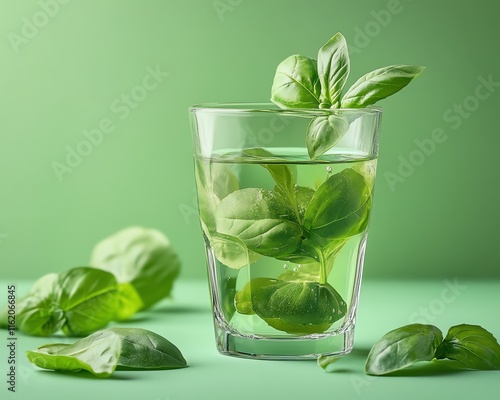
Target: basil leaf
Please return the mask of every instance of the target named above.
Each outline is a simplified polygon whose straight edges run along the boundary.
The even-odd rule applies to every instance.
[[[187,363],[179,349],[169,341],[163,337],[151,331],[138,328],[111,328],[108,330],[118,336],[121,340],[122,344],[120,356],[118,362],[119,367],[146,369],[160,369],[179,368],[186,367]]]
[[[376,173],[377,159],[373,159],[371,160],[367,160],[360,163],[355,164],[352,169],[362,175],[368,187],[372,191],[373,190]]]
[[[290,282],[268,278],[256,278],[247,283],[241,291],[235,295],[235,304],[237,311],[243,314],[250,314],[255,313],[273,328],[293,334],[304,334],[321,333],[328,329],[333,323],[344,316],[347,310],[346,305],[342,298],[331,285],[314,282]]]
[[[419,361],[429,361],[433,359],[437,348],[443,340],[442,333],[438,328],[432,325],[412,324],[393,330],[386,334],[374,345],[370,351],[366,362],[365,369],[366,373],[372,375],[384,375],[407,367]]]
[[[268,170],[274,180],[276,185],[274,190],[281,195],[284,201],[295,214],[300,224],[304,217],[306,209],[314,193],[313,189],[301,186],[295,184],[296,180],[295,176],[291,169],[288,165],[273,163],[271,164],[259,164]],[[276,258],[298,263],[299,262],[308,263],[316,261],[317,254],[313,248],[308,247],[306,243],[301,243],[299,248],[292,253],[280,254],[275,256]],[[259,158],[259,160],[265,159],[270,160],[275,156],[270,152],[261,148],[253,148],[251,149],[246,149],[242,152],[246,157]],[[243,251],[234,247],[234,253],[238,252],[244,254]]]
[[[213,195],[212,185],[208,175],[205,170],[205,165],[208,165],[197,158],[195,161],[195,175],[197,194],[199,217],[204,234],[209,238],[211,234],[215,233],[216,230],[215,225],[215,215],[214,217],[215,208],[219,201],[217,197]]]
[[[313,244],[322,247],[329,246],[332,240],[344,239],[362,232],[367,226],[371,201],[370,191],[362,175],[350,168],[346,168],[340,172],[329,177],[315,192],[306,211],[304,219],[304,227],[310,234],[310,239]]]
[[[48,344],[26,353],[30,362],[41,368],[64,371],[75,372],[86,370],[99,377],[109,377],[117,367],[121,369],[165,369],[186,367],[187,363],[178,348],[166,339],[155,333],[144,329],[134,328],[112,328],[97,332],[72,344]]]
[[[478,325],[461,324],[450,328],[443,343],[438,348],[436,354],[436,358],[441,359],[447,358],[459,361],[469,368],[481,370],[496,370],[500,369],[500,346],[496,339],[490,332]]]
[[[34,296],[29,296],[21,301],[18,306],[19,311],[16,320],[17,325],[19,330],[29,335],[42,336],[49,336],[60,330],[65,323],[64,313],[51,298],[45,298]]]
[[[143,307],[142,301],[139,295],[133,286],[129,283],[121,283],[118,287],[118,305],[115,316],[113,319],[117,321],[123,321],[129,319]]]
[[[61,329],[65,322],[64,314],[58,305],[56,299],[56,292],[58,275],[54,272],[41,277],[35,282],[27,296],[22,299],[17,306],[17,311],[16,322],[19,329],[23,332],[31,335],[42,336],[49,336]]]
[[[262,166],[268,170],[273,178],[276,184],[275,190],[281,194],[285,200],[289,202],[290,205],[295,205],[294,187],[295,183],[295,179],[291,172],[290,168],[286,165],[272,164],[262,164]]]
[[[406,86],[425,69],[425,67],[408,65],[391,65],[373,71],[364,75],[351,86],[342,98],[341,104],[342,108],[362,108],[373,104],[380,100],[392,95],[404,88]]]
[[[348,77],[350,69],[350,64],[348,50],[346,41],[343,35],[339,32],[332,37],[324,46],[320,48],[318,55],[318,73],[321,84],[320,108],[328,108],[332,107],[337,108],[340,104],[340,99],[342,91]]]
[[[265,164],[261,163],[260,165],[269,171],[276,185],[275,190],[282,195],[283,199],[290,205],[290,208],[298,214],[297,205],[295,195],[295,182],[296,180],[289,166],[284,164]],[[243,154],[253,157],[258,157],[262,163],[262,159],[271,158],[274,156],[271,152],[261,148],[254,148],[250,149],[243,150]]]
[[[220,234],[216,230],[215,213],[216,207],[220,202],[220,200],[239,188],[239,183],[235,175],[227,165],[221,164],[206,164],[206,168],[201,161],[197,159],[196,166],[196,174],[198,201],[199,206],[200,220],[203,231],[213,250],[214,256],[217,260],[230,268],[239,269],[256,261],[260,256],[256,253],[252,252],[247,249],[243,242],[234,237]]]
[[[122,230],[104,239],[95,246],[91,258],[91,266],[113,273],[116,277],[119,283],[130,283],[138,293],[142,302],[142,309],[148,308],[170,295],[174,282],[180,271],[180,262],[167,237],[158,230],[139,227],[130,227]]]
[[[78,267],[59,274],[48,274],[39,279],[33,286],[27,296],[20,301],[18,307],[17,323],[20,330],[26,334],[42,336],[50,336],[61,329],[67,336],[78,336],[90,333],[102,328],[110,322],[116,314],[119,300],[118,285],[115,278],[111,273],[90,267]]]
[[[239,183],[236,176],[227,164],[218,164],[196,159],[195,166],[198,201],[199,211],[199,215],[204,233],[210,239],[212,235],[216,233],[215,220],[215,209],[222,199],[239,188]]]
[[[320,278],[320,262],[312,262],[307,264],[299,264],[299,266],[288,270],[278,276],[276,279],[289,282],[297,282],[314,281],[319,282]]]
[[[349,128],[349,124],[346,118],[341,115],[331,115],[327,117],[319,117],[312,119],[308,126],[306,136],[306,145],[310,159],[314,159],[322,155],[340,141]]]
[[[300,55],[292,55],[280,63],[277,68],[272,87],[271,93],[271,101],[281,107],[287,108],[317,108],[319,104],[319,99],[321,88],[317,73],[316,60]]]
[[[300,245],[302,232],[301,228],[295,221],[295,215],[276,192],[257,188],[246,188],[235,191],[222,200],[216,211],[216,223],[218,232],[238,238],[252,251],[267,256],[274,257],[294,252]]]
[[[305,238],[300,242],[300,246],[294,251],[290,253],[284,254],[279,255],[275,257],[280,260],[287,261],[298,264],[308,264],[317,262],[319,259],[316,247],[312,245],[310,239]]]
[[[317,363],[320,367],[326,371],[328,371],[330,365],[339,361],[342,357],[338,355],[334,355],[330,356],[321,354],[317,359]]]
[[[236,311],[234,301],[236,292],[237,276],[233,277],[228,277],[224,279],[220,287],[222,303],[222,310],[225,316],[227,321],[230,321]]]
[[[111,331],[105,330],[93,334],[72,344],[50,344],[42,346],[32,351],[27,351],[28,360],[40,368],[73,372],[78,372],[82,370],[86,370],[99,377],[109,377],[115,370],[120,356],[122,345],[122,341],[120,337]]]
[[[304,220],[306,210],[315,192],[314,189],[298,185],[295,185],[293,190],[294,192],[294,196],[296,200],[299,216],[300,221]]]
[[[232,269],[240,269],[257,261],[260,256],[256,253],[249,250],[243,241],[239,240],[237,237],[219,234],[215,234],[210,236],[210,242],[216,258],[223,264]]]
[[[224,197],[238,189],[239,183],[235,175],[226,165],[216,164],[210,164],[208,167],[208,176],[205,177],[203,187],[198,182],[198,197],[201,223],[203,231],[209,242],[215,258],[220,262],[226,266],[233,269],[239,269],[251,264],[259,259],[260,255],[249,250],[242,241],[235,237],[218,233],[216,229],[215,214],[216,207]]]
[[[212,186],[213,194],[220,200],[239,188],[239,183],[235,175],[227,165],[223,164],[210,164],[210,181],[212,182]]]
[[[58,306],[64,313],[65,322],[61,329],[67,336],[82,336],[93,332],[106,326],[112,319],[115,315],[118,307],[118,285],[115,276],[108,272],[94,268],[86,267],[77,267],[64,272],[58,276],[56,301]]]

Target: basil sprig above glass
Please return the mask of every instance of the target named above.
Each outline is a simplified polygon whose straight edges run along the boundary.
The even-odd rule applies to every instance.
[[[349,88],[343,92],[350,72],[350,62],[347,43],[343,35],[339,32],[334,35],[318,52],[317,60],[301,55],[293,55],[287,58],[278,65],[272,87],[271,101],[283,108],[331,109],[348,108],[364,108],[398,92],[406,86],[426,68],[419,66],[396,64],[377,69],[362,76]],[[317,158],[335,146],[347,131],[349,127],[349,122],[343,115],[334,113],[328,116],[320,116],[310,122],[306,134],[306,146],[311,159]]]

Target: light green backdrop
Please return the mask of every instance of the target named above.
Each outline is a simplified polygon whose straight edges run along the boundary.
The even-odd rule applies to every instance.
[[[498,118],[500,99],[500,58],[498,50],[500,3],[493,1],[442,1],[381,0],[373,1],[251,0],[189,1],[76,0],[0,1],[0,278],[29,278],[87,263],[94,243],[129,224],[156,227],[167,234],[183,260],[183,278],[206,277],[200,229],[193,206],[195,201],[188,105],[210,101],[268,101],[275,68],[284,57],[296,53],[315,57],[318,48],[339,30],[344,33],[352,49],[352,80],[377,67],[397,63],[427,65],[425,73],[400,94],[381,103],[384,109],[377,189],[365,267],[366,277],[500,277],[498,258],[499,186],[497,159],[500,142]],[[94,143],[86,147],[86,134]],[[78,159],[72,151],[87,154]]]

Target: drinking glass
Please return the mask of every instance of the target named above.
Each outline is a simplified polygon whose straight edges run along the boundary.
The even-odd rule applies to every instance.
[[[349,109],[281,109],[271,104],[230,103],[197,105],[190,108],[194,147],[194,157],[199,213],[205,246],[217,349],[223,354],[244,357],[270,359],[308,359],[323,355],[342,355],[351,351],[352,346],[376,169],[381,108]]]

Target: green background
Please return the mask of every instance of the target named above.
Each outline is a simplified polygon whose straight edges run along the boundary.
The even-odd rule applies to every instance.
[[[500,3],[492,1],[350,1],[272,0],[170,1],[148,0],[66,1],[46,12],[37,1],[0,1],[0,266],[1,279],[33,278],[87,263],[94,243],[126,226],[139,225],[158,228],[168,235],[183,261],[182,278],[206,277],[202,238],[194,207],[195,198],[188,105],[211,101],[268,101],[276,64],[294,52],[315,57],[318,49],[337,31],[344,33],[352,49],[351,81],[372,69],[395,63],[426,65],[428,70],[404,91],[380,104],[384,107],[377,187],[365,267],[367,278],[500,277],[496,252],[499,222],[497,156],[500,139],[497,120],[500,101],[499,87],[479,88],[480,101],[475,92],[482,79],[500,82],[500,57],[498,51]],[[59,180],[52,164],[65,162],[69,148],[74,149],[85,139],[83,131],[97,128],[104,118],[114,128]],[[149,67],[169,74],[153,90],[140,89]],[[394,175],[409,159],[420,164],[394,182]],[[124,107],[122,95],[144,96],[144,100]],[[429,154],[419,158],[417,141],[427,141]],[[428,144],[434,130],[441,129],[441,143]],[[454,107],[465,103],[469,110],[459,115]]]

